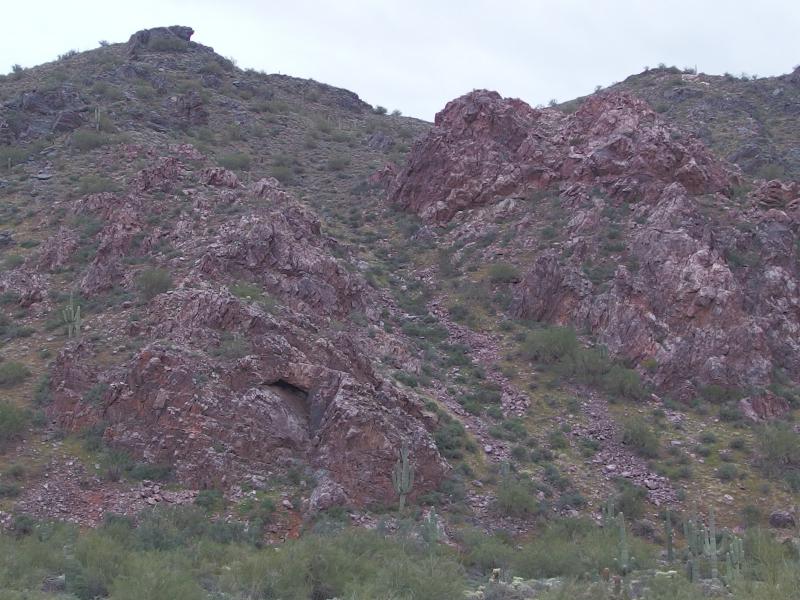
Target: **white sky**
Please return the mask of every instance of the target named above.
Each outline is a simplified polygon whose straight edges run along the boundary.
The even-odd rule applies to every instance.
[[[0,73],[16,62],[26,67],[45,62],[70,49],[89,50],[101,39],[120,43],[138,29],[163,25],[188,25],[195,29],[193,40],[214,47],[218,53],[235,59],[239,66],[313,79],[355,91],[366,101],[428,120],[449,100],[475,88],[489,88],[539,105],[554,97],[561,101],[591,92],[598,85],[606,85],[661,62],[679,67],[694,66],[707,73],[742,72],[764,76],[789,72],[800,60],[800,0],[447,0],[368,1],[364,0],[227,0],[73,0],[6,1],[0,12],[4,26],[0,40]]]

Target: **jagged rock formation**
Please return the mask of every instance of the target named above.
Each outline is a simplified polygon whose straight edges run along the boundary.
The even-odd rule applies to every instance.
[[[68,432],[101,426],[106,442],[148,462],[172,464],[180,481],[194,487],[227,486],[246,477],[288,467],[299,458],[316,468],[321,492],[315,494],[312,508],[319,509],[329,502],[358,504],[393,501],[390,472],[401,446],[409,448],[417,469],[416,494],[436,487],[448,469],[428,430],[435,424],[418,399],[401,392],[373,369],[373,353],[359,332],[326,331],[328,315],[340,318],[359,310],[372,319],[381,303],[373,291],[329,253],[335,243],[321,235],[319,220],[272,179],[262,179],[246,189],[232,172],[211,165],[194,171],[176,156],[163,156],[136,173],[125,192],[91,194],[73,203],[75,214],[90,215],[101,223],[96,254],[80,284],[85,296],[136,285],[137,270],[131,257],[149,257],[165,242],[182,249],[182,258],[170,267],[179,289],[158,295],[145,306],[147,317],[131,325],[127,333],[148,341],[128,360],[105,365],[98,350],[87,340],[66,346],[57,359],[51,378],[54,400],[47,412]],[[77,236],[65,227],[45,245],[30,266],[45,273],[64,264]],[[247,213],[210,232],[202,224],[216,204],[248,206]],[[232,295],[225,287],[239,281],[249,281],[254,294],[270,293],[284,308]],[[174,197],[164,195],[185,184],[202,186],[192,192],[193,206],[181,209]],[[147,227],[154,217],[177,210],[180,214],[171,228]],[[31,275],[29,279],[5,277],[5,287],[16,289],[44,275]],[[20,303],[38,301],[33,291],[20,292]]]
[[[800,348],[795,339],[800,327],[800,300],[796,253],[800,214],[796,212],[796,185],[773,182],[761,184],[749,198],[733,192],[742,184],[735,170],[713,156],[700,142],[669,127],[642,101],[626,94],[603,94],[587,99],[573,115],[550,109],[535,110],[518,100],[505,100],[495,93],[476,91],[449,103],[436,117],[436,126],[414,148],[408,163],[395,178],[389,190],[389,200],[429,221],[465,223],[461,228],[478,228],[485,212],[475,209],[492,202],[498,206],[552,194],[569,215],[557,243],[526,259],[524,277],[516,287],[510,312],[517,317],[574,325],[591,331],[614,353],[638,365],[648,360],[656,385],[688,399],[702,386],[745,387],[768,385],[774,369],[783,369],[800,378]],[[518,226],[519,246],[536,233]],[[598,274],[592,266],[605,263],[610,271]],[[778,207],[764,212],[763,205]],[[615,241],[609,245],[609,228]]]

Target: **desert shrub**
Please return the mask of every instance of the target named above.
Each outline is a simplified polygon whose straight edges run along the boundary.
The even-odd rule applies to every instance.
[[[80,178],[79,183],[79,193],[84,195],[102,192],[110,192],[117,191],[119,188],[118,184],[112,179],[96,175],[87,175]]]
[[[223,167],[228,169],[243,170],[249,170],[251,165],[251,158],[248,154],[240,153],[228,153],[230,154],[225,154],[218,157],[217,162]]]
[[[0,169],[5,170],[10,166],[12,167],[16,165],[24,163],[29,157],[30,153],[26,148],[19,146],[10,146],[0,145]]]
[[[351,162],[349,158],[344,156],[336,156],[329,159],[326,164],[327,169],[331,171],[341,171],[347,167]]]
[[[446,458],[457,459],[463,457],[465,451],[471,451],[473,447],[473,443],[469,440],[466,430],[461,422],[451,417],[445,413],[440,414],[440,423],[439,427],[434,434],[434,439],[438,449]]]
[[[633,448],[636,453],[647,458],[654,458],[658,456],[660,445],[659,437],[642,417],[634,417],[626,420],[623,426],[623,443]]]
[[[150,600],[195,600],[208,597],[202,588],[192,575],[189,565],[178,556],[170,556],[171,560],[167,560],[159,553],[133,554],[124,574],[117,578],[111,586],[112,600],[139,600],[143,598]]]
[[[488,272],[489,278],[492,283],[513,283],[519,281],[520,277],[518,269],[512,264],[504,262],[500,262],[490,266]]]
[[[722,481],[726,482],[730,481],[734,479],[738,476],[738,471],[735,465],[730,463],[725,463],[720,466],[717,470],[717,477]]]
[[[513,569],[516,574],[526,578],[570,577],[575,578],[594,577],[606,567],[613,572],[617,571],[618,547],[619,531],[615,526],[605,531],[587,519],[563,519],[550,525],[533,540],[523,546],[515,555]],[[635,537],[628,535],[631,556],[636,558],[638,566],[645,567],[653,562],[652,551],[648,545]]]
[[[574,355],[579,347],[577,335],[573,329],[568,327],[552,327],[533,331],[526,336],[521,349],[523,356],[529,359],[546,363],[554,363],[566,357]]]
[[[126,473],[131,479],[138,480],[164,481],[169,479],[172,472],[172,468],[170,464],[156,463],[138,462],[133,464],[127,469]]]
[[[264,552],[247,556],[234,563],[223,579],[223,591],[235,597],[245,594],[254,598],[281,598],[287,600],[304,600],[310,598],[413,598],[417,600],[454,600],[463,598],[464,584],[462,569],[446,550],[424,543],[420,544],[402,543],[388,539],[376,532],[357,529],[345,529],[334,535],[308,535],[282,546],[279,551]]]
[[[644,389],[639,374],[633,369],[626,368],[619,365],[613,365],[610,369],[603,377],[603,383],[604,387],[609,394],[613,396],[634,400],[641,399],[644,394]]]
[[[485,574],[489,573],[495,568],[508,569],[513,561],[516,550],[498,535],[489,536],[476,529],[467,529],[461,535],[461,542],[465,549],[464,562],[467,566],[475,567]]]
[[[141,296],[144,301],[149,301],[156,296],[169,290],[172,286],[172,279],[170,274],[166,270],[158,268],[144,270],[137,279],[137,286]]]
[[[239,359],[251,353],[252,349],[249,342],[241,336],[230,334],[225,334],[222,338],[218,347],[213,350],[213,355],[228,359]]]
[[[800,469],[800,434],[796,433],[789,425],[782,423],[774,423],[762,428],[758,437],[758,441],[761,464],[767,474],[774,477],[784,476]]]
[[[741,391],[734,388],[711,384],[713,385],[704,386],[699,390],[701,398],[713,404],[722,404],[730,400],[738,399],[741,395]]]
[[[0,363],[0,386],[4,386],[7,387],[19,384],[30,376],[30,371],[26,366],[21,363],[13,361]]]
[[[71,139],[71,144],[81,152],[89,151],[111,143],[112,139],[107,134],[93,130],[85,129],[80,129],[73,132]]]
[[[541,511],[535,495],[535,490],[530,480],[518,478],[509,474],[503,478],[497,489],[496,496],[496,507],[499,513],[505,516],[522,517],[528,517],[536,515]]]
[[[626,518],[632,520],[640,518],[644,514],[645,508],[645,502],[647,495],[647,490],[621,478],[616,481],[617,490],[614,496],[614,503],[618,512],[622,512]]]
[[[94,385],[86,391],[82,398],[82,402],[91,405],[96,406],[100,405],[105,394],[109,388],[109,384],[100,382]]]
[[[374,109],[374,113],[381,115],[386,115],[387,113],[388,112],[386,108],[380,105],[377,105]]]
[[[217,489],[208,489],[206,490],[201,490],[196,497],[194,503],[202,508],[209,513],[213,513],[224,508],[224,497],[222,491]]]

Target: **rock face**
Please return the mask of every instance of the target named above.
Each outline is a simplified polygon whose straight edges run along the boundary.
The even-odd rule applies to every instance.
[[[796,185],[774,181],[761,185],[748,197],[733,194],[741,179],[733,169],[710,154],[701,143],[665,125],[644,102],[626,94],[605,94],[589,98],[571,115],[552,109],[536,110],[517,100],[505,100],[494,92],[477,91],[451,102],[436,116],[436,127],[415,145],[408,163],[390,185],[389,200],[431,222],[460,224],[453,236],[488,228],[482,220],[500,215],[517,234],[510,244],[525,250],[524,277],[515,287],[510,312],[516,317],[570,325],[591,331],[613,353],[639,366],[647,360],[651,380],[661,389],[687,399],[709,384],[726,388],[767,386],[775,370],[785,370],[795,382],[800,376],[800,285],[796,246],[800,217],[795,210]],[[532,253],[541,224],[526,216],[521,202],[538,211],[546,198],[565,215],[559,230],[551,229],[552,244],[542,244]],[[752,228],[737,227],[740,222],[752,223]],[[492,204],[491,214],[480,207]]]
[[[431,221],[448,222],[457,211],[477,206],[527,190],[543,189],[560,182],[589,183],[606,187],[617,197],[629,200],[654,200],[670,183],[679,182],[691,193],[706,193],[726,190],[730,184],[730,173],[695,140],[679,141],[672,138],[671,131],[644,102],[626,94],[591,97],[572,116],[553,109],[536,110],[519,100],[502,99],[497,93],[480,90],[452,101],[436,116],[435,126],[426,137],[415,144],[410,160],[394,181],[389,193],[389,200]]]
[[[23,92],[12,100],[0,106],[0,143],[11,144],[17,141],[27,141],[58,133],[70,132],[86,123],[90,104],[76,89],[67,84],[58,88],[40,91],[35,89]]]
[[[152,28],[138,31],[132,35],[128,42],[128,51],[131,56],[135,56],[141,49],[166,49],[173,48],[182,43],[188,43],[195,31],[189,26],[176,26]]]
[[[79,285],[85,297],[136,287],[137,263],[159,257],[158,249],[168,244],[181,256],[168,265],[177,288],[157,295],[140,307],[144,314],[128,325],[125,333],[144,342],[130,357],[108,361],[90,340],[68,344],[58,357],[51,375],[53,401],[47,412],[67,432],[100,427],[106,442],[145,462],[171,465],[178,480],[194,488],[232,486],[244,478],[280,472],[299,462],[314,469],[319,487],[308,502],[313,511],[335,504],[391,503],[395,497],[390,474],[401,447],[408,447],[416,468],[415,494],[436,488],[448,469],[429,432],[435,424],[418,399],[400,391],[374,369],[375,343],[358,331],[331,327],[331,322],[357,311],[369,320],[380,305],[374,291],[330,254],[336,245],[322,234],[318,218],[271,179],[260,180],[247,191],[231,171],[209,165],[192,172],[178,156],[198,156],[185,148],[175,148],[176,156],[152,157],[121,192],[93,194],[76,201],[71,210],[99,223],[96,252]],[[66,228],[46,243],[31,265],[43,273],[28,277],[8,272],[0,288],[19,294],[21,303],[42,301],[46,272],[65,266],[77,235]],[[204,225],[212,211],[233,206],[243,213],[212,229]],[[189,201],[181,205],[173,193],[185,184]],[[165,214],[171,217],[167,227],[158,226]]]
[[[230,485],[241,477],[290,466],[295,458],[307,461],[343,489],[346,501],[353,503],[390,502],[393,497],[390,475],[399,448],[406,444],[416,461],[419,491],[435,487],[447,469],[426,429],[420,402],[406,396],[362,366],[367,360],[347,344],[321,345],[307,338],[306,333],[221,290],[207,287],[179,290],[158,297],[150,307],[147,336],[160,339],[139,351],[130,362],[108,370],[85,368],[95,360],[88,343],[68,348],[59,355],[53,374],[55,400],[50,410],[66,430],[80,430],[103,422],[107,443],[124,448],[151,463],[172,463],[180,481],[198,488]]]

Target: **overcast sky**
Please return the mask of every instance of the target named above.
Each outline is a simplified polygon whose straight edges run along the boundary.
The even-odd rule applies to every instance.
[[[552,97],[561,101],[591,92],[598,85],[607,85],[661,62],[680,67],[691,66],[708,73],[775,75],[791,71],[800,61],[800,0],[406,0],[402,1],[218,0],[30,0],[10,2],[2,10],[3,25],[0,41],[0,73],[16,62],[26,67],[45,62],[70,49],[86,50],[97,46],[99,39],[122,43],[137,29],[163,25],[189,25],[195,29],[193,40],[214,47],[218,53],[235,59],[239,66],[309,78],[350,89],[370,103],[429,120],[450,99],[476,88],[496,89],[505,96],[519,97],[534,105],[547,103]]]

